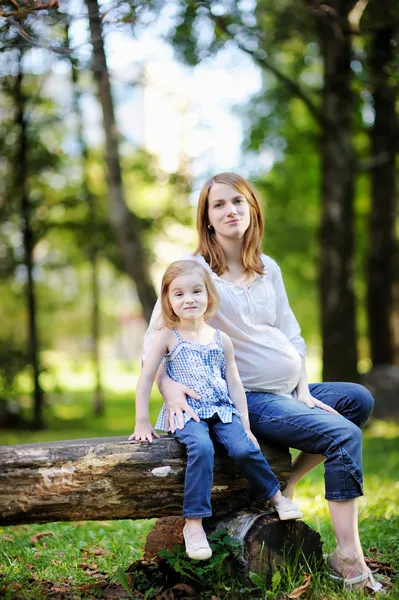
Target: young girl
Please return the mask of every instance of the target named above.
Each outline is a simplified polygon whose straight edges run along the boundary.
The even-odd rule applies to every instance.
[[[166,373],[174,380],[184,384],[197,392],[199,400],[187,399],[198,415],[198,422],[184,412],[184,428],[180,429],[177,421],[174,436],[187,447],[187,467],[185,477],[184,514],[186,521],[183,531],[187,555],[192,559],[208,559],[212,554],[202,524],[202,519],[212,515],[210,500],[213,474],[214,449],[212,439],[222,443],[231,458],[237,462],[251,486],[254,497],[258,500],[268,500],[273,504],[282,520],[302,518],[303,514],[293,502],[281,494],[278,481],[259,449],[259,444],[250,429],[246,398],[235,362],[232,342],[227,335],[209,326],[204,320],[212,318],[217,310],[218,296],[210,276],[203,266],[192,260],[183,260],[171,264],[163,275],[161,294],[162,315],[165,327],[159,331],[141,372],[136,391],[136,427],[129,440],[150,441],[158,436],[150,424],[148,408],[151,389],[160,364],[163,358]],[[167,431],[165,405],[154,428]]]

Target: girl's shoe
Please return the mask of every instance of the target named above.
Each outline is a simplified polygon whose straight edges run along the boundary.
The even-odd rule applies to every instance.
[[[385,594],[385,590],[382,584],[375,580],[369,568],[366,568],[364,572],[354,577],[349,577],[345,578],[333,569],[329,561],[331,555],[325,554],[323,557],[328,571],[328,575],[330,579],[341,584],[350,591],[354,591],[363,590],[374,595],[376,593]]]
[[[282,503],[276,504],[274,506],[279,516],[280,520],[288,520],[299,519],[303,517],[303,513],[302,512],[297,505],[288,499],[284,499],[286,500]]]
[[[205,560],[209,559],[212,555],[212,551],[206,538],[206,537],[199,542],[192,541],[190,534],[186,526],[184,526],[183,531],[184,540],[185,540],[186,553],[188,557],[194,560]]]

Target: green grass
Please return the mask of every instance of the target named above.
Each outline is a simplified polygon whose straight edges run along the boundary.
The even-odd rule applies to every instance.
[[[117,568],[125,569],[140,556],[146,536],[154,521],[107,521],[103,522],[61,523],[0,528],[0,598],[9,599],[39,600],[50,597],[44,590],[51,585],[70,586],[73,591],[71,598],[97,598],[95,587],[85,592],[78,592],[78,585],[94,582],[105,574],[113,581],[118,581]],[[399,567],[399,485],[397,476],[399,471],[399,426],[391,423],[375,422],[365,431],[364,442],[365,495],[360,501],[360,528],[362,544],[366,554],[391,563],[396,573]],[[54,398],[52,403],[46,410],[48,429],[41,431],[0,431],[2,444],[29,443],[49,440],[118,435],[129,435],[133,429],[134,402],[127,390],[106,392],[106,414],[102,417],[92,417],[91,398],[87,391],[72,390],[60,398]],[[331,551],[335,545],[323,489],[323,470],[321,465],[307,476],[297,487],[296,499],[305,512],[305,521],[320,533],[326,551]],[[301,582],[302,576],[288,567],[283,573],[280,581],[275,580],[273,592],[269,588],[240,591],[239,584],[222,582],[214,592],[217,598],[282,598]],[[357,593],[351,595],[336,587],[321,573],[313,573],[311,587],[302,598],[326,599],[363,597]],[[151,409],[151,419],[155,421],[160,405],[160,398],[155,393]],[[396,582],[386,597],[390,599],[399,598],[399,586]],[[48,532],[53,535],[40,538],[37,542],[29,541],[37,532]]]

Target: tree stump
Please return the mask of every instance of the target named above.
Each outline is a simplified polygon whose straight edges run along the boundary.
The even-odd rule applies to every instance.
[[[319,535],[302,521],[281,521],[272,509],[265,509],[265,512],[257,513],[245,511],[239,511],[225,517],[210,520],[207,526],[207,520],[203,523],[209,532],[225,529],[231,537],[237,538],[241,543],[242,547],[240,559],[240,571],[243,577],[247,577],[251,571],[267,577],[287,561],[295,565],[306,566],[319,564],[322,560],[322,543]],[[175,545],[180,547],[184,542],[182,532],[185,520],[181,517],[165,517],[157,520],[152,530],[147,537],[142,560],[147,561],[157,559],[159,549],[172,550]]]

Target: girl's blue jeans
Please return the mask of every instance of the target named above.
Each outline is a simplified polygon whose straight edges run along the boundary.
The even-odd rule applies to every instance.
[[[232,415],[232,423],[223,423],[218,416],[196,422],[192,420],[188,421],[182,430],[177,430],[173,435],[187,448],[187,465],[185,477],[184,502],[184,517],[189,518],[204,518],[212,515],[211,500],[211,490],[213,478],[214,454],[213,439],[223,445],[232,459],[238,464],[243,474],[249,482],[253,498],[267,500],[276,494],[279,489],[279,483],[262,454],[247,437],[239,419],[236,415]]]
[[[312,395],[337,410],[341,415],[336,415],[319,408],[310,408],[296,399],[270,393],[248,392],[247,399],[251,426],[251,430],[257,438],[291,447],[313,454],[322,454],[325,458],[325,496],[327,500],[337,501],[350,499],[362,495],[362,434],[360,429],[368,420],[374,405],[374,399],[367,389],[357,384],[335,382],[331,383],[310,384],[309,388]]]

